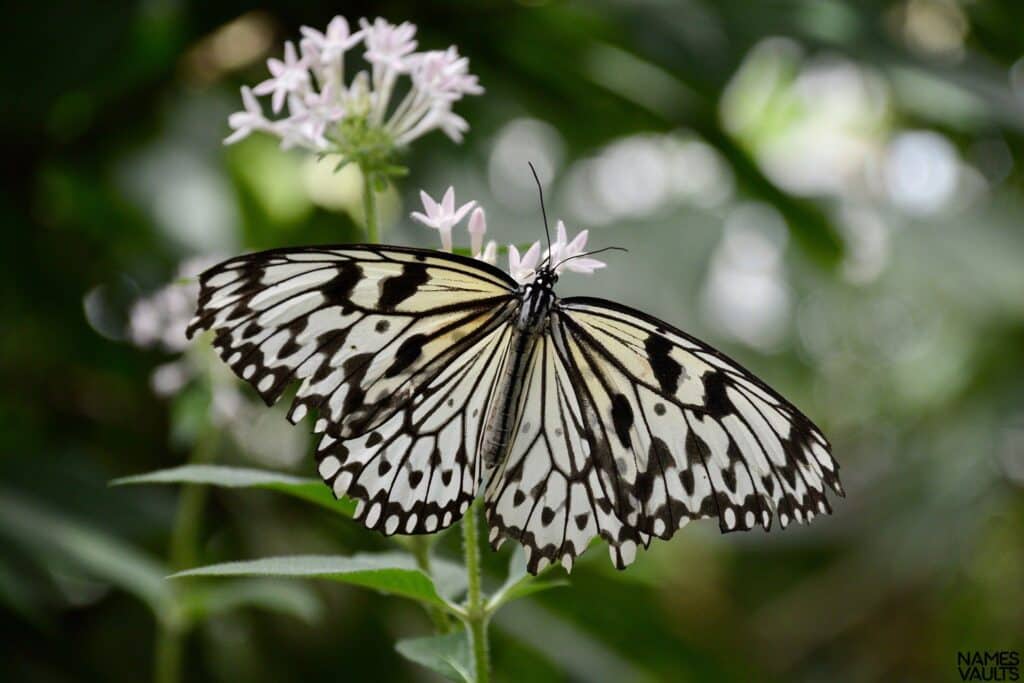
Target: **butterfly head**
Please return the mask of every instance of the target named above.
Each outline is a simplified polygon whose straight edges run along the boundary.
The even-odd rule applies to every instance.
[[[532,285],[533,284],[537,289],[552,290],[559,277],[556,271],[548,265],[543,265],[536,270]]]

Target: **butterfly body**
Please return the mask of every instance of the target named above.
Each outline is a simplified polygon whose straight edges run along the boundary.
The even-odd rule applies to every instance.
[[[549,269],[540,269],[533,281],[521,286],[516,294],[517,310],[513,313],[515,321],[509,345],[509,353],[500,382],[494,393],[502,398],[495,403],[485,422],[484,430],[485,439],[481,455],[486,469],[490,469],[505,456],[522,408],[523,392],[529,368],[529,361],[546,326],[550,325],[550,313],[558,300],[552,288],[557,281],[557,275]]]
[[[807,521],[831,510],[825,490],[843,494],[826,438],[802,413],[733,360],[663,321],[613,302],[586,297],[556,298],[556,272],[542,266],[525,285],[492,266],[466,257],[427,250],[376,245],[339,245],[274,250],[233,258],[202,274],[199,307],[188,332],[210,329],[220,356],[270,404],[279,399],[290,384],[299,383],[288,418],[294,423],[315,412],[318,472],[335,493],[358,500],[356,520],[385,534],[432,533],[457,521],[475,498],[482,495],[493,546],[510,537],[525,547],[531,573],[559,560],[568,568],[596,535],[608,543],[614,564],[624,568],[653,537],[667,539],[693,519],[716,518],[723,532]]]

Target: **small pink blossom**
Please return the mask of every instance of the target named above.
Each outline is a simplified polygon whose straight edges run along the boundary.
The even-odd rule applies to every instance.
[[[228,123],[233,132],[224,140],[224,144],[232,144],[246,137],[255,131],[266,131],[271,129],[270,123],[265,117],[258,101],[249,87],[244,86],[240,89],[244,110],[230,115],[228,119]]]
[[[510,244],[508,248],[509,273],[519,284],[524,284],[532,281],[536,273],[536,269],[539,263],[541,255],[541,246],[539,241],[533,243],[525,253],[521,257],[517,247]]]
[[[449,187],[439,204],[425,192],[421,190],[420,195],[426,213],[412,212],[411,217],[426,226],[437,230],[440,234],[444,251],[452,251],[452,238],[451,233],[454,226],[458,224],[475,205],[476,201],[471,201],[455,209],[454,187]]]
[[[300,59],[296,52],[295,45],[290,41],[285,42],[284,61],[273,58],[268,60],[267,65],[272,77],[258,84],[252,91],[257,95],[272,94],[272,109],[275,114],[280,111],[288,95],[299,92],[309,85],[310,78],[305,59]]]
[[[550,250],[550,263],[555,269],[556,273],[560,273],[566,270],[574,272],[589,274],[598,269],[606,267],[605,263],[596,259],[580,255],[584,253],[588,237],[588,230],[582,230],[570,242],[567,237],[567,231],[563,221],[559,220],[556,225],[557,237]]]
[[[300,30],[303,36],[302,45],[304,51],[316,56],[317,63],[327,66],[341,59],[347,51],[359,43],[363,38],[363,31],[351,32],[347,20],[341,16],[336,16],[329,22],[325,33],[304,25]]]
[[[407,67],[406,58],[415,50],[417,43],[414,39],[416,32],[416,26],[408,22],[397,25],[391,24],[382,18],[378,18],[371,24],[365,19],[360,20],[366,48],[365,59],[373,64],[388,67],[398,71],[405,71]]]

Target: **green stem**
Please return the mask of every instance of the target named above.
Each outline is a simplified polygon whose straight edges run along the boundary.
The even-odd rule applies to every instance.
[[[489,679],[489,663],[487,634],[488,616],[482,594],[478,521],[480,502],[478,498],[468,510],[463,521],[463,527],[465,562],[468,579],[466,625],[470,640],[477,683],[487,683]]]
[[[176,683],[182,680],[181,672],[183,657],[184,629],[174,624],[174,617],[167,619],[162,619],[160,624],[156,642],[154,678],[155,683]]]
[[[417,565],[428,577],[432,576],[430,555],[431,551],[431,540],[425,536],[412,536],[409,540],[409,547],[415,558]],[[425,608],[438,633],[448,633],[451,629],[451,623],[448,617],[441,608],[432,605]]]
[[[185,486],[181,492],[174,526],[171,533],[169,553],[169,563],[172,569],[177,571],[195,566],[202,513],[206,498],[206,487],[196,486]],[[155,647],[154,678],[155,683],[177,683],[182,680],[182,668],[185,639],[189,626],[181,611],[181,606],[177,598],[169,607],[170,613],[159,616]],[[194,464],[206,462],[215,454],[217,445],[216,432],[209,430],[199,436],[189,462]]]
[[[361,168],[362,182],[363,183],[362,194],[365,221],[366,237],[368,243],[380,243],[380,235],[375,194],[373,187],[374,181],[372,174],[365,169]]]

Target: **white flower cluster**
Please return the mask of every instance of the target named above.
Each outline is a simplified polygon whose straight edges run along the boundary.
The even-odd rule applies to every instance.
[[[226,145],[237,142],[253,132],[262,131],[280,137],[283,148],[298,147],[321,153],[337,152],[349,157],[354,149],[370,146],[385,147],[390,152],[438,128],[458,143],[469,124],[452,110],[453,105],[464,96],[483,93],[476,76],[469,73],[469,59],[460,56],[455,45],[443,50],[416,52],[416,25],[406,22],[396,26],[379,17],[373,23],[361,18],[359,31],[352,31],[343,16],[334,17],[324,32],[302,26],[298,50],[291,41],[285,43],[283,60],[272,58],[267,61],[271,77],[252,88],[241,88],[244,110],[230,115],[228,122],[234,132],[225,140]],[[364,46],[363,59],[370,68],[359,72],[348,82],[345,76],[345,54],[360,43]],[[271,111],[277,115],[288,109],[283,118],[267,119],[257,96],[270,96]],[[396,106],[391,103],[396,90],[406,92]],[[402,85],[401,76],[408,76],[409,86]]]
[[[588,230],[581,230],[573,239],[569,241],[564,221],[558,220],[556,228],[556,238],[549,249],[543,249],[539,240],[534,242],[522,255],[514,244],[508,245],[508,272],[520,285],[533,281],[537,268],[543,263],[554,264],[556,273],[567,271],[589,274],[606,266],[605,262],[584,255],[588,236]],[[472,258],[496,265],[498,248],[496,241],[490,240],[484,246],[484,235],[486,231],[486,218],[484,210],[472,200],[456,208],[454,189],[449,187],[439,203],[421,189],[420,195],[425,213],[411,212],[411,218],[439,232],[443,250],[452,252],[452,230],[472,210],[467,229],[470,235]]]

